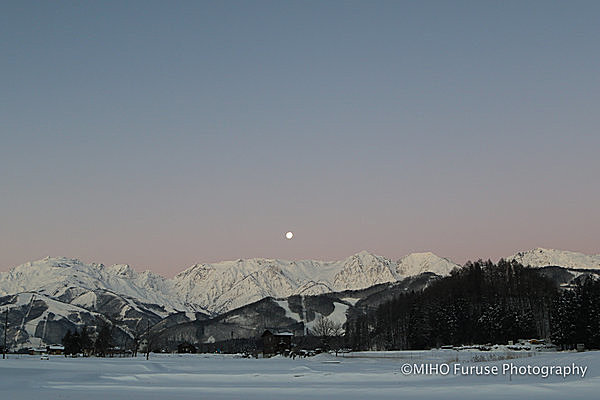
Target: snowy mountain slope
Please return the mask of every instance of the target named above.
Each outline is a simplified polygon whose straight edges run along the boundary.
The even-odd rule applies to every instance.
[[[67,331],[80,331],[84,325],[93,332],[106,323],[114,327],[113,335],[119,344],[132,343],[132,339],[143,334],[148,326],[158,325],[173,316],[172,322],[179,319],[192,320],[208,318],[207,314],[197,313],[184,313],[168,314],[159,305],[142,303],[135,299],[121,296],[106,290],[85,291],[81,294],[81,290],[70,289],[56,299],[37,292],[22,292],[18,294],[0,297],[0,310],[8,310],[9,319],[7,341],[11,348],[31,347],[59,344]]]
[[[59,301],[38,293],[28,292],[23,292],[15,295],[0,297],[0,305],[3,310],[8,310],[8,319],[7,342],[11,348],[17,348],[31,346],[44,346],[52,344],[60,344],[63,337],[67,330],[76,331],[85,325],[93,331],[101,324],[111,324],[102,313],[93,312],[81,307]],[[127,335],[126,328],[117,327],[114,337],[123,337]]]
[[[0,296],[5,295],[3,303],[22,302],[21,296],[38,296],[31,314],[25,304],[19,305],[17,314],[32,328],[16,338],[22,343],[33,343],[41,338],[57,338],[67,330],[96,321],[100,316],[117,324],[122,334],[131,337],[148,323],[179,332],[184,336],[214,340],[230,337],[233,328],[236,337],[246,337],[267,324],[291,330],[310,328],[314,320],[320,315],[331,317],[340,322],[369,308],[373,308],[393,295],[405,290],[419,290],[459,266],[431,253],[413,253],[395,262],[367,252],[361,252],[343,260],[326,262],[309,260],[291,261],[267,259],[252,259],[195,265],[169,280],[149,271],[138,273],[125,264],[106,267],[101,264],[87,264],[69,258],[49,258],[24,264],[0,275]],[[516,261],[534,266],[562,286],[570,285],[584,274],[580,269],[600,270],[600,257],[555,250],[536,249],[513,256]],[[172,328],[172,324],[184,324],[186,329]],[[43,314],[45,309],[49,310],[41,320],[36,313]],[[159,321],[173,317],[161,326]],[[544,267],[555,264],[561,267]]]
[[[333,278],[332,286],[336,290],[360,289],[372,286],[377,284],[395,281],[399,279],[399,275],[396,272],[396,265],[391,261],[383,257],[374,255],[365,251],[363,251],[344,260],[342,264],[338,266],[339,270]]]
[[[80,261],[66,258],[49,258],[24,264],[0,275],[0,294],[13,294],[26,291],[34,291],[95,310],[92,306],[95,291],[104,290],[122,297],[120,303],[135,299],[132,309],[139,308],[150,311],[145,305],[157,305],[151,312],[163,317],[176,312],[201,312],[214,315],[226,312],[267,297],[284,298],[295,295],[313,295],[339,291],[364,289],[378,284],[397,281],[429,271],[443,277],[458,266],[447,259],[441,258],[432,253],[413,253],[395,261],[363,251],[338,262],[306,260],[291,261],[260,258],[219,262],[211,264],[197,264],[181,272],[172,279],[167,279],[148,271],[139,273],[125,265],[105,266],[101,264],[85,264]],[[516,254],[513,258],[522,263],[536,266],[557,265],[569,268],[600,268],[600,256],[590,256],[578,253],[554,250],[536,249]]]
[[[420,275],[403,279],[401,281],[385,283],[358,290],[349,290],[338,292],[330,292],[312,296],[296,295],[285,298],[268,297],[208,319],[204,318],[187,318],[182,315],[170,316],[152,328],[158,346],[173,351],[180,342],[187,342],[198,345],[235,339],[254,338],[258,337],[267,329],[293,332],[297,336],[301,336],[314,327],[317,320],[322,316],[345,327],[346,321],[364,313],[368,309],[373,309],[384,301],[389,300],[403,293],[421,290],[440,277],[432,273],[425,273]],[[177,324],[170,320],[177,317]]]
[[[255,259],[228,261],[211,264],[197,264],[179,274],[170,280],[149,271],[138,273],[127,265],[115,265],[108,267],[101,264],[86,264],[76,259],[62,258],[49,258],[20,265],[5,273],[0,273],[0,295],[33,291],[99,312],[105,312],[109,310],[98,310],[96,304],[99,291],[109,292],[120,298],[113,314],[124,312],[124,304],[129,302],[132,310],[143,313],[150,312],[162,317],[179,312],[199,312],[217,314],[241,307],[269,296],[283,298],[297,294],[312,295],[337,291],[363,289],[377,284],[397,281],[411,274],[417,274],[426,269],[445,276],[455,265],[428,252],[403,258],[399,264],[380,256],[364,251],[342,260],[325,262],[309,260],[291,261],[267,259]]]
[[[174,312],[188,310],[192,307],[182,304],[174,294],[173,285],[171,281],[149,271],[138,273],[126,265],[116,265],[109,267],[99,264],[85,264],[78,260],[66,258],[51,258],[47,258],[18,266],[5,273],[0,273],[0,295],[33,291],[56,298],[73,297],[87,295],[81,300],[91,302],[93,298],[92,292],[99,290],[106,290],[125,297],[135,298],[138,302],[161,305],[164,309],[164,316]]]
[[[425,252],[423,253],[412,253],[398,260],[397,265],[397,275],[405,277],[418,275],[427,272],[432,272],[441,276],[447,276],[454,268],[458,267],[458,265],[445,258],[441,258],[430,252]]]
[[[431,253],[423,253],[406,257],[398,264],[383,257],[363,251],[340,261],[325,262],[310,260],[292,261],[265,259],[253,259],[221,262],[214,264],[197,264],[174,277],[174,285],[178,292],[182,294],[184,303],[197,305],[216,313],[220,313],[243,306],[268,296],[282,298],[298,294],[313,295],[335,291],[363,289],[377,284],[398,281],[405,277],[427,271],[446,276],[456,265]]]
[[[558,266],[570,269],[600,269],[600,255],[588,255],[575,252],[541,248],[538,248],[523,252],[520,252],[508,259],[515,260],[524,265],[529,265],[533,267]]]

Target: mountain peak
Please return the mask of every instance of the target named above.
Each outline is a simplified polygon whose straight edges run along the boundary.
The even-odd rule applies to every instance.
[[[600,269],[600,255],[587,255],[582,253],[564,250],[548,249],[538,247],[527,251],[522,251],[517,253],[510,258],[524,265],[528,265],[534,267],[559,266],[567,268],[582,269]]]
[[[115,264],[106,269],[108,270],[107,271],[116,275],[129,278],[133,277],[135,275],[135,271],[127,264]]]
[[[18,266],[6,273],[0,273],[0,294],[13,294],[26,291],[40,291],[52,296],[62,296],[67,289],[75,288],[77,293],[100,290],[107,290],[151,304],[158,304],[170,310],[206,310],[212,313],[225,312],[269,296],[283,298],[310,290],[311,295],[330,291],[359,290],[381,283],[393,282],[427,272],[443,276],[459,266],[451,261],[428,251],[409,254],[396,261],[363,250],[339,261],[325,261],[303,260],[290,261],[264,258],[241,259],[210,264],[196,264],[169,279],[149,271],[136,272],[128,264],[117,264],[106,268],[101,264],[86,264],[76,259],[64,257],[50,257]],[[584,254],[550,249],[538,248],[519,253],[512,258],[526,265],[538,266],[555,265],[571,268],[600,269],[600,256],[589,256]]]
[[[414,252],[402,257],[400,260],[410,258],[415,258],[413,259],[420,258],[424,259],[431,258],[435,258],[433,259],[442,258],[431,252],[427,251],[428,252]]]
[[[53,257],[47,256],[43,258],[43,259],[31,262],[25,265],[33,266],[31,265],[41,265],[45,264],[49,266],[56,267],[71,267],[77,265],[83,265],[83,262],[78,259],[65,257]]]
[[[408,276],[417,275],[426,272],[432,272],[438,275],[444,276],[449,275],[450,271],[460,266],[445,258],[440,257],[430,252],[418,252],[416,253],[412,253],[401,258],[398,262],[397,273],[402,276]]]
[[[379,259],[383,257],[374,254],[366,250],[363,250],[349,257],[349,259],[353,258],[364,259]]]

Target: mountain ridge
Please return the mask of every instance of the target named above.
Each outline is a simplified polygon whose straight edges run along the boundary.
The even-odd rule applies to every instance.
[[[321,262],[312,260],[289,261],[257,258],[246,260],[225,261],[217,264],[197,264],[168,279],[149,271],[137,272],[124,263],[107,267],[102,264],[86,264],[78,260],[64,257],[48,258],[23,264],[0,274],[0,306],[10,308],[9,334],[17,345],[58,342],[67,329],[75,329],[83,324],[95,327],[108,323],[118,327],[119,340],[126,342],[137,336],[149,325],[165,330],[164,335],[181,339],[187,337],[207,342],[229,338],[234,326],[238,335],[255,335],[266,322],[285,329],[309,329],[319,314],[343,323],[351,316],[373,307],[401,291],[420,290],[431,282],[449,274],[457,265],[432,253],[412,253],[395,261],[364,251],[341,260]],[[565,251],[537,248],[515,254],[511,259],[536,268],[563,288],[569,288],[587,276],[600,277],[600,257]],[[176,327],[180,322],[188,325]]]
[[[78,288],[82,291],[107,290],[148,303],[160,304],[170,313],[181,311],[217,314],[231,310],[265,297],[286,297],[297,294],[310,295],[352,289],[361,289],[381,283],[398,281],[407,276],[415,275],[423,271],[423,263],[413,265],[405,262],[400,269],[397,262],[364,250],[340,261],[296,260],[292,261],[262,258],[241,259],[216,263],[195,264],[169,279],[150,271],[137,272],[127,264],[116,264],[111,266],[95,263],[87,264],[77,259],[62,257],[47,258],[22,264],[0,274],[0,294],[12,294],[27,291],[36,291],[54,297],[59,297],[68,289]],[[430,253],[419,253],[418,259],[430,267],[429,272],[447,276],[449,270],[459,265]]]
[[[426,272],[444,276],[460,265],[429,252],[407,254],[396,261],[365,251],[361,251],[344,259],[336,261],[288,260],[261,258],[242,259],[212,263],[195,264],[169,279],[150,271],[137,272],[127,264],[116,264],[111,266],[95,263],[87,264],[79,260],[65,257],[46,258],[22,264],[0,274],[0,295],[16,294],[20,292],[35,291],[53,297],[60,297],[67,291],[77,291],[80,295],[99,290],[106,290],[143,303],[162,305],[166,314],[181,312],[199,312],[211,315],[219,314],[267,297],[282,298],[294,295],[314,295],[331,292],[362,289],[382,283],[394,282]],[[600,269],[600,256],[553,249],[536,248],[531,250],[519,252],[509,258],[534,267],[542,267],[555,265],[575,269]]]
[[[600,254],[596,255],[590,255],[582,253],[565,250],[549,249],[539,247],[530,250],[518,252],[509,259],[515,260],[526,266],[528,265],[534,267],[559,266],[572,269],[600,269]]]

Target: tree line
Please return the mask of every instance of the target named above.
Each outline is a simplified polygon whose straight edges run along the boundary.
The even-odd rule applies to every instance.
[[[90,334],[89,329],[85,326],[79,331],[73,332],[69,329],[62,340],[65,355],[72,355],[83,354],[87,356],[93,354],[97,356],[105,357],[113,346],[112,334],[111,329],[108,325],[103,325],[98,332],[94,340]]]
[[[464,267],[456,269],[447,277],[434,281],[422,291],[405,293],[347,322],[345,338],[347,345],[355,350],[389,350],[424,349],[448,345],[505,343],[523,338],[552,338],[554,343],[567,347],[577,343],[585,343],[587,347],[600,347],[600,282],[589,278],[572,290],[559,290],[554,281],[539,274],[538,270],[524,266],[515,261],[501,260],[496,264],[482,260],[475,262],[468,262]]]
[[[551,318],[552,332],[552,338],[553,342],[559,345],[564,349],[572,349],[574,345],[580,343],[585,344],[586,348],[600,348],[600,280],[589,278],[583,280],[571,290],[564,290],[556,297],[553,303]]]

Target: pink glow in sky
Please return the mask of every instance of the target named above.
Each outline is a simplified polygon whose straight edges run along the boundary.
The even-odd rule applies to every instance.
[[[254,257],[293,259],[341,259],[364,249],[394,260],[411,252],[429,251],[463,264],[468,259],[506,257],[537,246],[600,254],[599,113],[600,100],[599,3],[487,2],[347,3],[227,2],[170,4],[150,1],[141,3],[9,3],[0,14],[0,51],[2,55],[0,130],[0,271],[47,255],[79,258],[86,262],[129,263],[137,270],[150,269],[170,276],[195,263]],[[287,230],[294,231],[294,240],[284,240]]]

